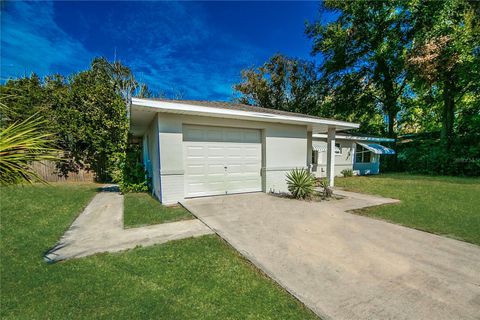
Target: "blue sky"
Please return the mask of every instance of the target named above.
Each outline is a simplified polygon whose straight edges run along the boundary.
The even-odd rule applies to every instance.
[[[276,52],[295,57],[310,59],[311,43],[304,34],[304,22],[318,17],[318,2],[88,2],[2,2],[1,24],[1,76],[2,80],[35,72],[41,76],[54,73],[67,74],[87,68],[92,58],[96,56],[104,56],[112,60],[116,51],[116,58],[132,68],[138,81],[147,83],[155,92],[161,91],[169,95],[181,91],[184,99],[228,100],[233,97],[232,85],[240,80],[240,70],[253,65],[260,65]]]

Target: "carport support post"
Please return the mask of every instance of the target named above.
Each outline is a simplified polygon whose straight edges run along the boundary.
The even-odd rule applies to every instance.
[[[330,188],[334,186],[335,166],[335,136],[336,128],[334,127],[329,127],[328,129],[327,140],[327,177]]]

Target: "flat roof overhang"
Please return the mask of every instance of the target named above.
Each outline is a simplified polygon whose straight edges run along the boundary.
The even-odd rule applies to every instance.
[[[336,135],[336,139],[341,140],[363,141],[374,142],[393,142],[396,140],[392,138],[379,137],[363,136],[358,136],[346,134],[338,134],[340,135]],[[327,139],[327,135],[322,133],[318,134],[314,134],[313,137],[315,139]]]
[[[157,113],[169,113],[191,115],[221,118],[237,119],[255,121],[281,123],[307,126],[307,129],[315,134],[327,132],[329,127],[335,127],[336,131],[340,131],[359,128],[359,124],[329,119],[321,119],[298,116],[271,114],[252,111],[245,111],[202,106],[180,103],[133,98],[130,113],[130,132],[135,136],[143,136],[151,121]]]

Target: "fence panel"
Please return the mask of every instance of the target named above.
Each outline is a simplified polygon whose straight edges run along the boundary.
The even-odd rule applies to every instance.
[[[45,180],[49,182],[94,182],[95,177],[93,172],[81,169],[78,173],[69,173],[68,177],[60,176],[56,172],[56,166],[55,162],[51,161],[44,161],[40,162],[35,162],[31,164],[32,170]]]

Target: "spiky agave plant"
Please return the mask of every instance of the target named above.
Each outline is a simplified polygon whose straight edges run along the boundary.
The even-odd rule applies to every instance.
[[[286,177],[288,189],[295,198],[299,199],[303,199],[311,197],[315,191],[315,179],[312,174],[305,169],[294,169],[287,173]]]
[[[52,147],[53,143],[53,134],[42,132],[41,128],[45,122],[41,117],[34,115],[25,120],[12,124],[5,128],[0,128],[0,184],[5,185],[16,184],[20,183],[45,182],[38,174],[33,171],[29,165],[31,162],[49,160],[58,161],[59,150]]]
[[[326,178],[322,178],[319,182],[319,186],[322,188],[323,192],[323,198],[326,199],[332,197],[333,193],[333,191],[331,187],[329,185],[328,179]]]

